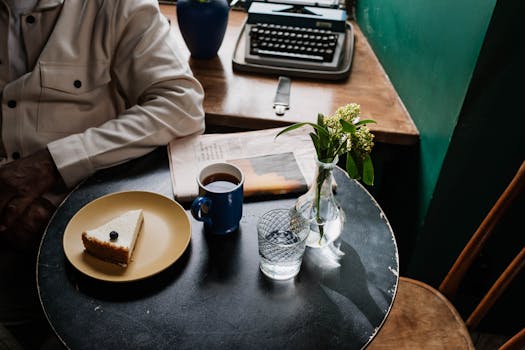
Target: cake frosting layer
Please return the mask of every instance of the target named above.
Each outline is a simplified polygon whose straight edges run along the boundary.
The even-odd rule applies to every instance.
[[[127,265],[131,260],[131,256],[135,246],[143,221],[143,209],[137,209],[128,211],[96,228],[82,232],[82,239],[85,249],[93,255],[101,259],[123,265]]]

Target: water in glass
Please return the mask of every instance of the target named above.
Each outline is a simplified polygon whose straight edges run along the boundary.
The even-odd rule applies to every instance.
[[[306,237],[308,233],[307,223],[295,210],[285,209],[277,209],[264,214],[260,219],[258,225],[259,255],[260,253],[260,268],[263,273],[271,278],[280,280],[292,278],[299,272],[303,256],[305,249]]]

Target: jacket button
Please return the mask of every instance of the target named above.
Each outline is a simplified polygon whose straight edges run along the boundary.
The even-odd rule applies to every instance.
[[[15,100],[9,100],[7,104],[9,108],[15,108],[17,104]]]
[[[36,23],[35,22],[36,20],[34,16],[30,15],[26,17],[26,22],[30,24]]]
[[[12,154],[12,158],[15,160],[20,159],[20,153],[18,152],[13,152]]]
[[[76,80],[74,81],[74,85],[76,88],[80,88],[82,86],[82,82],[80,80]]]

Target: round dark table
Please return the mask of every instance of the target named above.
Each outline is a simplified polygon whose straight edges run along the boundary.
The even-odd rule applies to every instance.
[[[365,189],[339,169],[334,173],[338,185],[336,197],[347,215],[340,249],[344,254],[337,260],[321,256],[319,249],[307,248],[300,273],[293,279],[280,283],[266,278],[259,270],[256,223],[259,216],[271,208],[290,207],[294,202],[294,198],[283,198],[260,201],[245,201],[239,232],[226,236],[212,236],[204,232],[201,223],[190,217],[192,228],[191,242],[182,257],[166,270],[144,280],[122,283],[103,282],[89,277],[76,270],[65,257],[62,245],[62,236],[68,221],[84,205],[105,194],[128,190],[147,190],[173,198],[166,148],[162,147],[143,157],[97,173],[76,188],[57,210],[47,229],[40,248],[37,269],[37,279],[41,304],[51,325],[64,344],[71,349],[356,349],[365,348],[382,325],[391,307],[398,285],[398,254],[393,232],[380,207]]]

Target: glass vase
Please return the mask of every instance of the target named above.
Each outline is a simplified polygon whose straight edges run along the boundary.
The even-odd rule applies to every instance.
[[[307,192],[298,198],[295,204],[295,209],[306,219],[310,221],[310,232],[307,240],[306,245],[313,248],[318,248],[326,246],[336,241],[340,235],[342,230],[344,219],[344,213],[334,197],[334,182],[333,171],[337,164],[338,158],[336,157],[333,162],[328,163],[322,162],[316,159],[316,171],[312,184]]]

